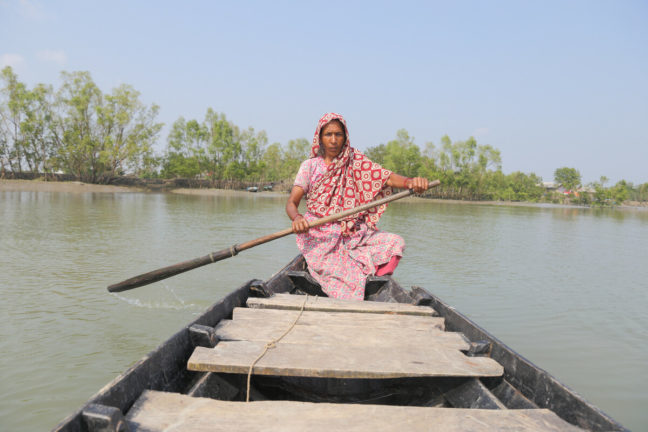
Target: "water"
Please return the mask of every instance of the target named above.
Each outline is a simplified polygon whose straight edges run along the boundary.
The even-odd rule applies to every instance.
[[[193,258],[288,227],[283,208],[286,198],[259,193],[240,196],[185,196],[172,194],[19,192],[0,192],[0,430],[49,430],[99,389],[194,318],[216,300],[251,278],[267,279],[298,253],[291,236],[244,252],[238,256],[149,286],[118,294],[108,294],[105,286],[144,272]],[[395,277],[405,286],[418,285],[426,287],[629,428],[639,430],[648,427],[648,344],[648,246],[648,212],[545,207],[514,207],[447,204],[421,201],[393,203],[381,220],[381,228],[402,234],[408,245]]]

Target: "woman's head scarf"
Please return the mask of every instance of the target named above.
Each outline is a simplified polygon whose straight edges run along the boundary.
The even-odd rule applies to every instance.
[[[360,205],[391,195],[391,188],[385,186],[392,172],[383,168],[370,160],[360,152],[350,146],[349,132],[345,120],[341,115],[334,113],[327,113],[321,117],[316,128],[311,149],[311,157],[317,157],[320,145],[320,133],[323,127],[334,120],[340,121],[344,128],[346,141],[339,155],[328,165],[326,173],[311,186],[307,198],[307,207],[310,212],[320,217],[326,216],[354,208]],[[376,224],[388,205],[384,204],[341,220],[342,234],[347,236],[356,229],[358,222],[364,222],[370,227],[375,229]]]

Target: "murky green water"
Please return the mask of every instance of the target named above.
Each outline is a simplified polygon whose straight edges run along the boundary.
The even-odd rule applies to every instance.
[[[236,257],[152,285],[117,295],[106,292],[106,286],[137,274],[199,256],[288,227],[283,208],[285,198],[253,194],[240,197],[212,197],[148,194],[87,194],[0,191],[0,430],[48,430],[76,409],[95,392],[225,294],[251,278],[268,278],[298,253],[293,238],[287,237],[242,253]],[[648,312],[648,212],[559,208],[482,206],[412,202],[392,204],[381,222],[381,228],[400,233],[407,241],[406,255],[395,275],[403,285],[421,285],[433,291],[526,357],[548,371],[630,429],[641,430],[648,426]]]

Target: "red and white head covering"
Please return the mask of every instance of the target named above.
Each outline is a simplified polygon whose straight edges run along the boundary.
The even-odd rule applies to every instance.
[[[326,173],[310,187],[307,199],[307,210],[319,217],[322,217],[348,210],[369,202],[391,195],[392,191],[386,184],[392,172],[371,161],[363,154],[350,146],[349,132],[345,120],[341,115],[334,113],[326,113],[319,121],[314,136],[311,151],[311,157],[317,157],[320,145],[320,132],[325,125],[334,120],[340,121],[344,128],[346,136],[346,141],[339,155],[328,165]],[[355,230],[356,223],[364,221],[370,227],[375,229],[376,224],[388,205],[384,204],[341,220],[342,234],[348,235]]]

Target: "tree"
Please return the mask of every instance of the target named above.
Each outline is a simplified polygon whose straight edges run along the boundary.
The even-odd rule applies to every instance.
[[[414,140],[405,129],[399,129],[396,134],[396,139],[388,142],[385,148],[384,162],[383,166],[387,169],[408,177],[413,177],[417,176],[421,165],[421,155],[419,147],[414,142]]]
[[[19,81],[17,76],[10,67],[5,67],[0,73],[0,79],[5,83],[0,91],[2,96],[0,108],[0,168],[22,173],[23,169],[33,172],[37,172],[48,164],[50,153],[50,141],[47,132],[50,115],[49,97],[52,89],[39,83],[34,90],[29,90],[25,84]]]
[[[282,158],[283,162],[281,171],[283,179],[294,179],[302,162],[310,156],[310,142],[302,137],[297,139],[289,140],[282,152]]]
[[[370,160],[383,166],[385,162],[386,151],[386,147],[384,143],[374,147],[369,147],[364,153]]]
[[[615,186],[611,188],[611,196],[614,201],[618,206],[628,199],[629,195],[629,187],[628,183],[624,180],[620,180]]]
[[[162,176],[168,178],[177,177],[188,178],[192,178],[200,174],[200,168],[197,155],[198,149],[192,139],[196,135],[188,130],[194,129],[193,125],[188,127],[185,119],[181,117],[174,122],[167,138],[167,146],[166,153],[163,159]]]
[[[558,183],[562,184],[563,187],[568,190],[574,190],[581,185],[581,176],[578,170],[575,169],[575,168],[563,167],[555,170],[554,175],[554,180]]]
[[[140,93],[128,85],[122,84],[109,95],[104,95],[104,102],[97,110],[97,123],[99,127],[99,138],[102,142],[100,156],[100,160],[104,167],[104,175],[113,176],[127,172],[131,172],[138,175],[151,169],[150,164],[153,160],[152,155],[152,147],[163,124],[154,122],[160,108],[156,105],[146,107],[139,99]]]
[[[52,128],[56,149],[56,165],[65,171],[73,174],[83,181],[96,182],[104,172],[100,160],[101,144],[99,136],[99,127],[97,123],[97,112],[103,103],[103,94],[92,80],[89,72],[62,72],[63,83],[56,96],[56,111],[53,119]]]
[[[282,180],[282,151],[280,143],[274,143],[268,146],[262,157],[262,162],[265,168],[265,172],[264,176],[266,180],[273,181]]]
[[[240,133],[240,141],[243,154],[243,159],[245,171],[244,176],[251,180],[260,180],[264,166],[262,159],[268,140],[265,130],[255,134],[254,128],[250,127]]]
[[[200,157],[201,163],[201,168],[208,173],[212,180],[226,178],[240,178],[236,162],[240,162],[241,148],[238,137],[239,133],[238,128],[227,120],[225,114],[221,113],[216,113],[213,109],[209,108],[205,117],[204,125],[207,135],[207,144],[204,155]]]
[[[94,182],[108,182],[113,176],[129,173],[138,174],[151,171],[151,164],[155,160],[152,156],[152,145],[163,124],[154,122],[159,108],[155,105],[148,107],[139,101],[139,93],[129,86],[123,85],[113,90],[112,94],[104,95],[92,79],[88,72],[62,72],[63,84],[57,93],[51,126],[51,131],[56,153],[55,161],[57,166],[85,181]]]

